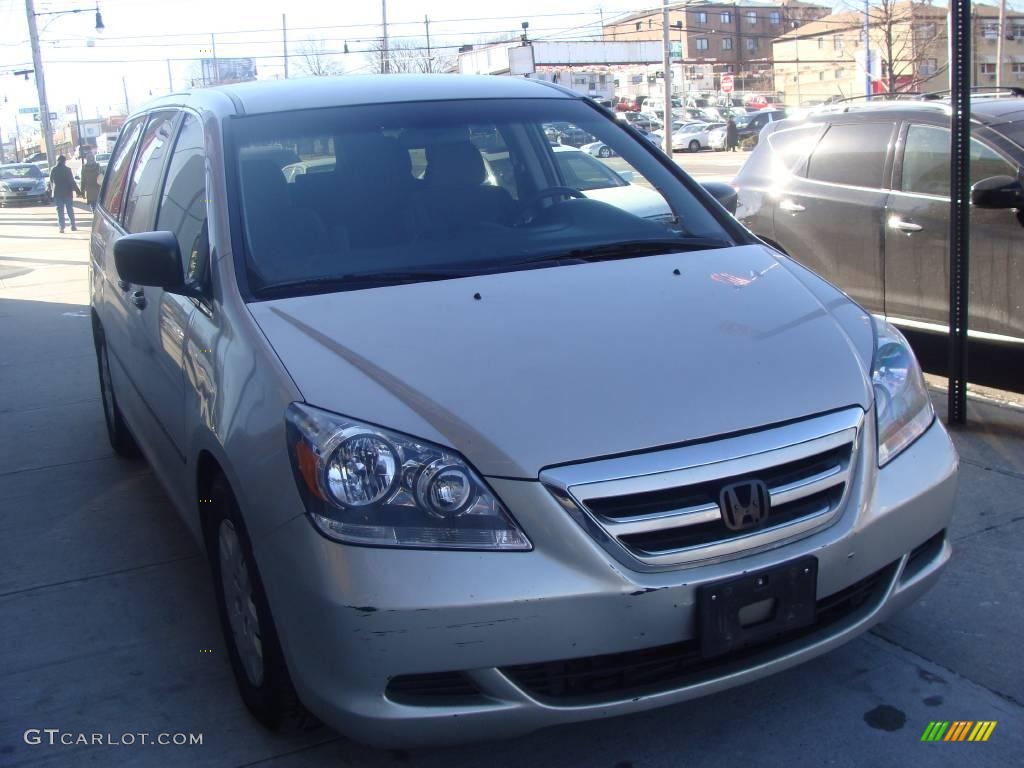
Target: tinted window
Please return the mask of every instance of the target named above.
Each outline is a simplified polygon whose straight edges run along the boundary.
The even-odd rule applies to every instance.
[[[204,268],[208,249],[206,223],[207,218],[206,199],[204,138],[200,121],[190,114],[186,114],[171,158],[156,225],[157,230],[174,232],[177,236],[183,261],[183,269],[187,281],[197,279]]]
[[[162,169],[167,148],[170,142],[173,123],[177,113],[173,112],[163,112],[152,115],[147,125],[139,147],[138,155],[129,185],[123,220],[127,232],[149,231],[152,227]]]
[[[126,123],[122,130],[119,140],[108,166],[101,202],[102,207],[114,216],[119,217],[122,206],[131,161],[140,138],[145,117],[140,117]]]
[[[809,149],[823,128],[820,124],[803,124],[793,128],[778,130],[768,135],[767,140],[772,149],[777,162],[787,170],[795,171],[806,156]]]
[[[950,133],[947,129],[933,126],[911,125],[908,130],[903,162],[901,185],[902,191],[948,197],[950,189]],[[1016,176],[1016,170],[992,150],[977,140],[972,138],[970,157],[970,184],[990,176],[1001,175]]]
[[[893,123],[859,123],[855,124],[832,125],[816,147],[808,162],[807,177],[815,180],[851,186],[874,188],[883,188],[883,171],[893,127]]]

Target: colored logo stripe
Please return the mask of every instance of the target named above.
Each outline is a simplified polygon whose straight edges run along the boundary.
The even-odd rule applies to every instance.
[[[998,721],[932,721],[927,726],[920,740],[926,742],[949,741],[953,742],[972,741],[988,741]]]

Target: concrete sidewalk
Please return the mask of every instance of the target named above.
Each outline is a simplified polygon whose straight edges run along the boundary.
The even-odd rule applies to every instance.
[[[1024,673],[1020,649],[1024,626],[1024,410],[971,400],[971,428],[953,432],[962,460],[961,485],[953,528],[954,560],[936,589],[898,617],[848,646],[788,672],[720,695],[636,716],[559,728],[514,741],[423,752],[385,753],[353,744],[324,728],[285,738],[264,732],[249,718],[236,693],[220,636],[206,564],[146,465],[113,457],[104,433],[87,308],[87,231],[58,235],[53,209],[0,209],[0,765],[205,766],[382,766],[405,762],[440,768],[526,766],[645,768],[660,766],[1004,766],[1024,764]],[[26,744],[25,730],[48,728],[71,734],[150,734],[202,734],[202,745],[72,745]],[[922,744],[919,738],[931,720],[997,720],[998,726],[985,744]],[[939,412],[946,412],[941,393],[935,393]]]

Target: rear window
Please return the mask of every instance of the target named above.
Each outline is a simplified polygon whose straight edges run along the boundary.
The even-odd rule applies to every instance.
[[[883,174],[886,159],[893,132],[894,122],[874,122],[831,125],[814,150],[809,160],[806,175],[809,179],[843,185],[876,189],[884,187]]]

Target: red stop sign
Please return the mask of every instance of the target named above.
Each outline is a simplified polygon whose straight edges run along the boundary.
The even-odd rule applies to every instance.
[[[732,74],[721,75],[720,90],[725,93],[731,93],[734,89],[734,78]]]

